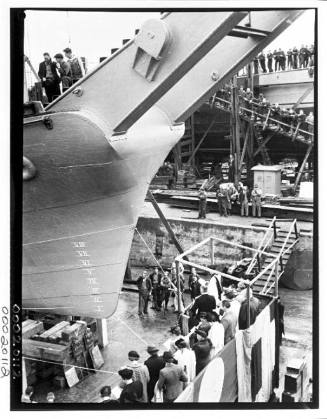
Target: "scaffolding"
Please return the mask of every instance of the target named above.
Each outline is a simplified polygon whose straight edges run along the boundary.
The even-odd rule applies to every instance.
[[[280,265],[280,257],[262,249],[257,249],[228,241],[212,236],[210,236],[189,249],[175,258],[176,271],[179,272],[179,265],[181,264],[201,270],[212,276],[217,275],[223,278],[225,278],[236,283],[242,282],[247,287],[247,296],[248,310],[250,310],[250,304],[251,292],[250,290],[256,282],[262,278],[267,272],[269,275],[264,288],[260,295],[267,296],[274,299],[278,299],[278,285],[279,279],[283,271]],[[240,278],[213,268],[215,265],[215,256],[216,246],[219,244],[235,247],[253,253],[254,258],[258,258],[258,250],[260,251],[260,257],[273,257],[274,259],[263,269],[258,271],[258,272],[251,280]],[[210,259],[210,264],[205,265],[187,260],[193,252],[202,248],[209,245],[209,250],[208,254]],[[177,279],[178,312],[182,313],[180,278]],[[248,327],[250,327],[250,314],[248,311]],[[270,290],[275,290],[271,297]]]

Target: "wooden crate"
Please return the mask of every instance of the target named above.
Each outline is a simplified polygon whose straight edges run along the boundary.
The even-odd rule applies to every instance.
[[[44,327],[43,322],[32,320],[28,321],[24,321],[22,325],[22,337],[26,339],[27,339],[35,335],[44,331]]]
[[[50,337],[52,337],[54,339],[58,337],[61,337],[62,329],[69,325],[69,322],[65,321],[61,321],[54,326],[47,330],[39,336],[42,340],[46,340]]]
[[[66,361],[69,355],[68,352],[69,348],[67,346],[40,341],[28,339],[23,339],[22,348],[23,356],[34,358],[61,362]]]

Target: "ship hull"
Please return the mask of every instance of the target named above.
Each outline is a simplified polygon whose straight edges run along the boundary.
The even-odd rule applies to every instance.
[[[150,181],[170,150],[184,133],[184,125],[171,128],[166,116],[154,106],[125,134],[111,138],[105,125],[90,113],[76,112],[62,112],[50,115],[54,127],[48,130],[42,121],[24,125],[24,155],[35,165],[37,172],[36,177],[23,184],[23,272],[22,291],[24,308],[41,310],[67,315],[81,315],[98,318],[110,317],[116,308],[132,241],[134,230]]]

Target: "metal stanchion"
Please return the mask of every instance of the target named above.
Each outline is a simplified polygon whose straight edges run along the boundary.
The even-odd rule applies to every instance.
[[[177,292],[178,308],[178,312],[180,315],[182,311],[181,308],[181,300],[180,283],[179,262],[177,259],[175,262],[176,267],[177,283]]]
[[[247,311],[247,328],[251,327],[250,326],[250,285],[248,282],[247,287],[247,304],[248,302]]]
[[[210,250],[211,262],[211,266],[213,267],[215,262],[214,253],[214,240],[212,237],[210,241],[210,247],[211,245]]]
[[[275,283],[274,296],[277,297],[278,297],[278,263],[276,260],[275,267]]]

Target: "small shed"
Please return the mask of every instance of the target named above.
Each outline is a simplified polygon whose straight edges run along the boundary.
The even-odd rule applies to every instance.
[[[266,166],[262,165],[258,165],[251,168],[254,173],[254,186],[256,183],[261,190],[262,190],[263,194],[267,194],[280,195],[281,191],[281,166],[277,165]]]

